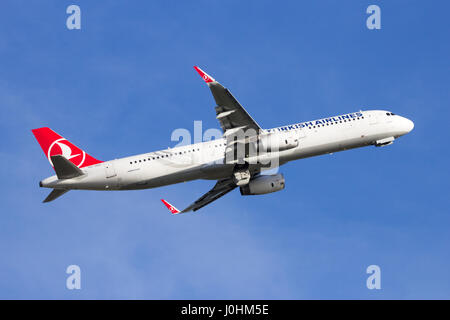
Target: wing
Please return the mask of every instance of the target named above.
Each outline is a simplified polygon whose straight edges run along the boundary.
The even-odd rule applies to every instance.
[[[246,156],[243,151],[256,148],[253,144],[257,141],[259,135],[263,130],[226,88],[225,88],[212,77],[196,66],[193,66],[207,84],[211,91],[217,105],[215,108],[216,112],[216,118],[218,119],[223,131],[227,142],[227,146],[224,157],[227,164],[244,164]]]
[[[236,188],[236,186],[233,182],[231,178],[219,180],[212,189],[205,194],[185,209],[181,211],[176,208],[164,199],[160,199],[169,210],[170,210],[172,214],[177,214],[192,211],[196,211],[214,201]]]
[[[216,116],[226,136],[227,131],[238,128],[243,130],[254,129],[256,136],[261,129],[261,128],[229,91],[229,90],[225,88],[213,78],[204,72],[203,70],[196,66],[193,66],[207,84],[211,91],[217,105],[215,108],[216,112]]]

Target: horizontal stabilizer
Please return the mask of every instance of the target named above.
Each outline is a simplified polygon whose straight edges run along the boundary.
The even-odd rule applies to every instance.
[[[55,155],[50,157],[53,164],[58,179],[68,179],[76,177],[83,175],[83,172],[76,166],[71,162],[61,155]]]
[[[52,201],[61,196],[70,190],[66,189],[53,189],[52,191],[43,202],[45,203],[48,202]]]

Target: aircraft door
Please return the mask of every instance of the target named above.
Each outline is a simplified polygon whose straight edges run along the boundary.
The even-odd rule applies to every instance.
[[[110,161],[105,163],[105,170],[106,178],[112,178],[116,176],[117,175],[115,170],[113,161]]]
[[[369,123],[372,125],[374,125],[378,123],[379,121],[379,117],[378,113],[372,113],[368,114],[369,119]]]

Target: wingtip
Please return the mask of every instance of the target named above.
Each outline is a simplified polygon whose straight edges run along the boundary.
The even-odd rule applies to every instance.
[[[169,210],[172,214],[178,214],[182,212],[179,210],[164,199],[161,199],[161,200],[163,203]]]
[[[194,66],[194,68],[202,78],[207,84],[212,82],[216,82],[216,80],[209,75],[200,68],[198,66]]]

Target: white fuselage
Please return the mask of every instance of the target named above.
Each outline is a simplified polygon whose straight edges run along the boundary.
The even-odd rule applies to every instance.
[[[225,156],[226,140],[222,138],[216,140],[157,151],[109,161],[82,168],[84,175],[75,178],[59,180],[55,175],[45,179],[40,183],[42,187],[69,189],[104,190],[127,190],[153,188],[198,179],[208,179],[215,180],[228,177],[232,174],[234,165],[225,163]],[[264,134],[272,134],[295,138],[298,142],[298,146],[287,150],[270,153],[270,157],[277,160],[278,166],[290,161],[374,144],[388,142],[411,131],[413,127],[412,121],[397,115],[389,115],[389,111],[373,110],[371,111],[362,111],[350,114],[300,123],[272,129],[264,130]]]

